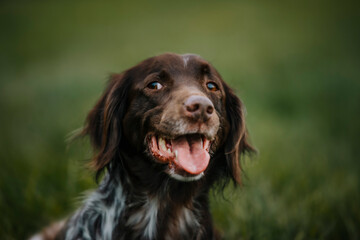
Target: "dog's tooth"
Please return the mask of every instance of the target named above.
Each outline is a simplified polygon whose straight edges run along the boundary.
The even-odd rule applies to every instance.
[[[175,161],[178,162],[178,151],[176,149],[174,153],[175,153]]]
[[[172,152],[170,148],[168,148],[167,151],[170,155]]]
[[[201,136],[201,147],[204,148],[203,138]]]
[[[159,149],[164,150],[162,151],[167,151],[165,140],[163,138],[159,137],[158,143],[159,145]]]

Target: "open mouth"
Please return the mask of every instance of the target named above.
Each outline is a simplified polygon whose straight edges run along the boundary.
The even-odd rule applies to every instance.
[[[153,135],[149,137],[149,147],[152,154],[159,162],[168,164],[169,168],[169,173],[179,180],[195,180],[200,179],[209,164],[210,158],[209,150],[211,142],[204,136],[200,134],[190,134],[179,136],[173,139],[168,139],[164,137]]]

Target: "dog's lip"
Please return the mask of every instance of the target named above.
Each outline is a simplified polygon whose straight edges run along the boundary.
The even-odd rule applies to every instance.
[[[147,139],[149,150],[153,157],[160,163],[168,165],[167,172],[171,175],[183,176],[180,178],[196,178],[205,171],[208,165],[210,157],[209,153],[211,144],[212,142],[203,135],[199,133],[191,133],[182,135],[174,136],[170,138],[160,134],[149,134]]]
[[[150,150],[150,151],[155,158],[160,162],[163,163],[167,163],[175,159],[175,153],[172,152],[171,146],[169,146],[169,140],[166,138],[160,137],[156,135],[152,135],[148,137],[148,142]],[[165,151],[160,151],[160,149],[164,147],[164,144],[168,149]]]

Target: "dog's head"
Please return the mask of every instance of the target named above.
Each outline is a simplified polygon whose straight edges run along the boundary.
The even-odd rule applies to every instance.
[[[212,65],[197,55],[164,54],[146,60],[122,73],[113,75],[103,95],[88,115],[84,133],[89,135],[97,153],[93,161],[94,168],[99,172],[114,165],[120,165],[129,170],[131,174],[138,177],[146,171],[155,172],[174,179],[185,182],[198,180],[210,174],[238,182],[240,181],[240,175],[239,154],[254,150],[248,143],[242,104]]]

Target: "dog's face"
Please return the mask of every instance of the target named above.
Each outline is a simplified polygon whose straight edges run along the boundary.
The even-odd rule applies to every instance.
[[[135,79],[130,91],[131,100],[123,121],[124,134],[134,148],[145,144],[145,150],[153,161],[167,166],[165,171],[174,178],[185,181],[199,179],[208,166],[210,159],[210,154],[216,153],[217,148],[224,138],[224,133],[227,129],[224,92],[222,81],[214,69],[205,61],[194,55],[179,56],[175,55],[162,55],[152,60],[150,69],[144,71],[139,78]],[[134,120],[139,128],[133,129]],[[224,127],[220,131],[220,125]]]
[[[129,156],[143,156],[135,158],[137,162],[125,162],[133,172],[141,172],[141,168],[156,169],[179,181],[195,181],[200,179],[214,168],[219,168],[220,175],[238,180],[240,170],[238,160],[239,153],[251,149],[246,140],[246,132],[241,103],[214,68],[206,61],[195,55],[188,55],[164,54],[146,60],[121,74],[113,76],[106,91],[95,107],[90,113],[87,120],[86,133],[90,134],[94,146],[99,149],[99,153],[95,159],[95,166],[98,170],[102,169],[124,152]]]

